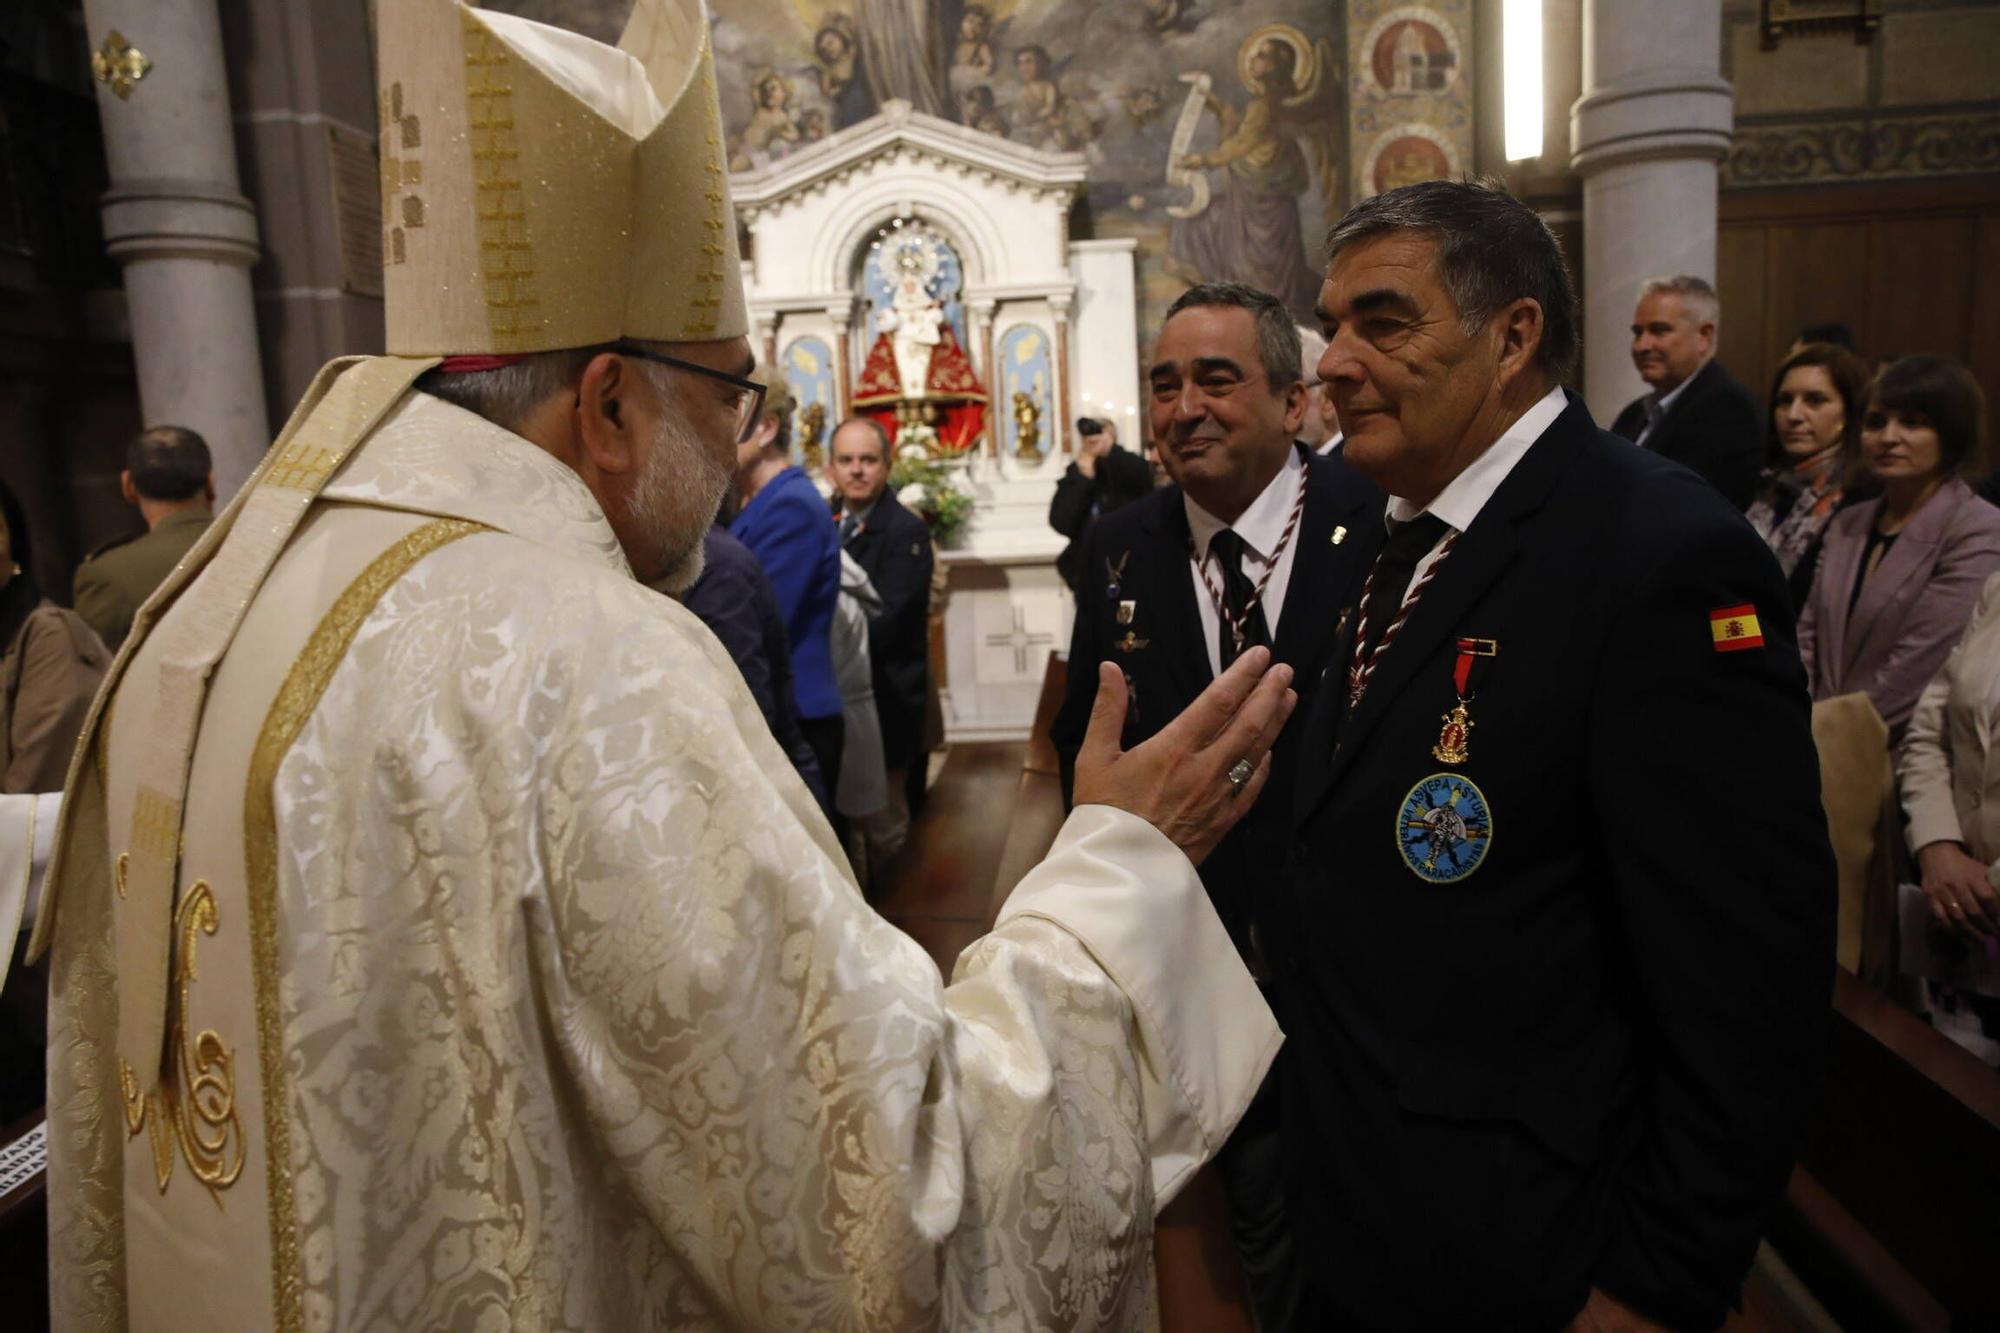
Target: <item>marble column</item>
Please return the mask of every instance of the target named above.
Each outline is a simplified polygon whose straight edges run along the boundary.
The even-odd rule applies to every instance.
[[[93,51],[117,50],[114,31],[150,63],[143,76],[118,93],[119,80],[99,80],[98,93],[110,180],[102,208],[107,251],[122,265],[144,418],[148,424],[179,424],[200,432],[211,447],[219,501],[233,494],[257,464],[270,440],[250,272],[259,255],[256,214],[239,185],[216,0],[86,0],[86,22]]]
[[[1583,179],[1584,227],[1583,320],[1586,401],[1601,424],[1645,389],[1629,357],[1629,329],[1639,283],[1651,275],[1687,273],[1714,280],[1716,261],[1718,165],[1729,149],[1733,120],[1732,86],[1720,75],[1721,5],[1710,0],[1663,5],[1654,0],[1584,0],[1584,93],[1571,110],[1572,169]]]
[[[851,331],[854,304],[850,303],[827,306],[825,312],[834,332],[836,371],[836,397],[834,418],[829,427],[830,431],[851,413],[853,345]]]
[[[1058,418],[1054,423],[1043,458],[1060,460],[1059,454],[1069,454],[1073,418],[1070,397],[1073,377],[1070,350],[1070,330],[1073,299],[1069,293],[1052,293],[1048,298],[1055,328],[1055,372],[1057,379],[1054,396]]]
[[[997,396],[999,392],[997,370],[994,357],[993,325],[997,302],[989,297],[967,301],[967,308],[970,317],[969,340],[979,351],[979,360],[974,371],[984,385],[988,396],[984,430],[974,451],[990,459],[997,459],[1000,434],[996,424],[998,412],[1004,409]]]

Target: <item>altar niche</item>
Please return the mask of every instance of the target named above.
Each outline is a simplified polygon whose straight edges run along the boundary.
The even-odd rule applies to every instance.
[[[972,520],[937,556],[946,578],[934,664],[948,740],[1020,739],[1029,732],[1048,652],[1068,644],[1072,607],[1052,565],[1064,542],[1046,522],[1054,487],[1070,463],[1077,414],[1115,418],[1123,440],[1138,444],[1140,389],[1134,240],[1073,237],[1071,210],[1089,177],[1085,155],[1014,143],[889,102],[883,113],[731,177],[731,193],[747,235],[745,284],[759,357],[793,394],[793,458],[819,476],[833,428],[850,415],[871,415],[902,449],[943,465],[946,483],[973,496]]]

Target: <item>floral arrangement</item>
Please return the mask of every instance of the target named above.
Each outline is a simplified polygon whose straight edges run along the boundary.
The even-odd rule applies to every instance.
[[[892,467],[889,483],[899,502],[923,519],[936,543],[942,547],[954,546],[972,517],[974,498],[956,484],[956,469],[942,461],[929,457],[921,447],[911,446],[900,452]]]

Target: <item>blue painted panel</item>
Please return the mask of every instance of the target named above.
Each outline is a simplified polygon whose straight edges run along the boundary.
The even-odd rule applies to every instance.
[[[1031,325],[1016,325],[1004,332],[997,346],[997,386],[991,406],[992,420],[1001,444],[1001,456],[1015,459],[1021,455],[1021,424],[1017,414],[1015,394],[1024,392],[1036,408],[1035,421],[1038,438],[1030,452],[1045,457],[1057,447],[1063,423],[1055,419],[1053,396],[1054,385],[1050,339],[1041,328]]]
[[[784,381],[795,399],[797,414],[794,419],[792,454],[795,461],[804,461],[809,445],[824,446],[838,420],[835,398],[835,368],[833,354],[827,343],[818,337],[807,336],[795,339],[788,344],[781,359]],[[806,426],[813,416],[810,408],[819,405],[817,438],[808,440]]]

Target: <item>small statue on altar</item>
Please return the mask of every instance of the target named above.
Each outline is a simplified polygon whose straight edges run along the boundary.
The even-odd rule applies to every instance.
[[[904,398],[915,399],[925,396],[931,362],[940,341],[940,327],[944,320],[943,303],[929,296],[919,262],[911,250],[898,257],[899,274],[890,306],[877,314],[878,332],[890,337],[900,387]]]
[[[881,244],[870,264],[875,283],[874,337],[852,402],[855,409],[879,423],[900,449],[908,444],[935,455],[960,455],[970,450],[985,431],[986,395],[947,312],[958,270],[944,239],[925,225],[902,227]]]
[[[1040,409],[1038,404],[1026,391],[1014,391],[1012,398],[1013,413],[1016,425],[1016,443],[1015,458],[1020,461],[1040,461],[1039,432]]]

